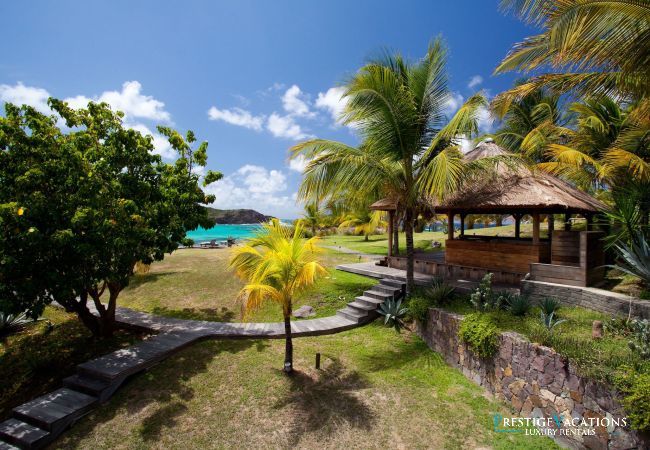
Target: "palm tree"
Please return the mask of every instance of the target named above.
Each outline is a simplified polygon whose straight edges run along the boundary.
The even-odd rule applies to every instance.
[[[413,224],[423,199],[433,196],[440,197],[455,189],[472,168],[486,165],[488,161],[465,163],[458,146],[460,139],[477,133],[478,111],[486,106],[486,99],[480,94],[472,96],[447,123],[444,111],[450,92],[447,85],[446,69],[446,51],[440,39],[436,39],[429,47],[427,54],[417,62],[409,62],[399,55],[387,54],[366,64],[345,84],[343,97],[348,101],[342,116],[343,123],[354,126],[361,139],[361,144],[356,147],[330,140],[316,139],[301,143],[292,148],[292,158],[302,155],[310,162],[305,170],[299,193],[302,199],[334,198],[352,191],[360,198],[371,198],[376,193],[394,198],[403,214],[407,253],[407,290],[411,291],[414,281],[414,261]]]
[[[535,75],[526,82],[496,97],[494,104],[501,116],[513,101],[520,100],[544,85],[556,93],[572,92],[584,96],[616,95],[629,100],[647,98],[650,91],[650,48],[648,41],[650,34],[650,0],[618,0],[604,1],[582,0],[501,0],[501,6],[529,23],[542,28],[542,32],[515,45],[494,72],[501,73],[516,70],[524,72],[538,72],[545,67],[554,71]]]
[[[545,88],[539,88],[522,98],[511,103],[503,115],[501,128],[493,134],[498,144],[514,153],[521,153],[533,161],[540,162],[545,160],[544,151],[548,143],[559,142],[566,132],[564,128],[568,120],[560,104],[560,96],[552,94]],[[526,82],[521,80],[515,84],[519,85]]]
[[[339,226],[339,228],[347,228],[354,227],[355,234],[363,234],[365,237],[365,241],[369,241],[369,235],[374,233],[377,229],[379,227],[385,226],[386,223],[383,219],[383,213],[380,211],[372,211],[366,208],[367,209],[360,210],[348,215],[345,219]]]
[[[291,328],[292,301],[296,294],[313,285],[318,277],[326,272],[325,268],[317,262],[315,256],[318,252],[317,237],[304,240],[300,223],[292,230],[284,226],[275,218],[270,223],[262,225],[260,231],[244,245],[235,249],[230,260],[230,267],[234,268],[239,277],[247,282],[240,292],[240,297],[243,301],[246,313],[258,308],[266,301],[274,301],[282,307],[286,340],[285,352],[284,371],[289,374],[293,369],[293,350]]]
[[[321,227],[323,219],[323,214],[319,207],[318,203],[314,202],[305,204],[303,217],[299,219],[299,222],[302,226],[311,230],[312,236],[316,236],[317,230]]]

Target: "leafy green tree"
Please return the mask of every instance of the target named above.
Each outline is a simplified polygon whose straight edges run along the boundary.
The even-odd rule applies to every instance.
[[[258,308],[266,301],[275,302],[282,307],[285,331],[285,352],[284,371],[290,374],[293,370],[293,349],[291,327],[291,317],[294,299],[296,295],[313,285],[318,277],[326,273],[326,269],[317,261],[316,256],[319,250],[317,244],[319,237],[314,237],[304,240],[302,230],[300,223],[292,229],[284,226],[275,218],[270,223],[262,225],[260,231],[244,245],[234,249],[230,264],[247,284],[242,289],[240,295],[247,313]]]
[[[207,144],[201,144],[195,152],[190,149],[195,136],[189,131],[185,139],[172,129],[160,128],[180,156],[174,164],[166,164],[154,152],[152,138],[123,126],[121,113],[113,112],[107,104],[89,103],[87,108],[75,110],[59,100],[50,99],[48,103],[57,115],[47,116],[28,106],[5,105],[6,117],[0,117],[0,182],[0,309],[8,313],[26,312],[32,317],[38,316],[47,304],[56,301],[68,311],[75,312],[94,335],[107,336],[113,332],[118,295],[127,285],[137,262],[148,264],[163,257],[184,242],[188,230],[211,224],[201,203],[211,203],[215,198],[204,193],[199,185],[199,176],[192,171],[194,165],[205,165]],[[205,178],[205,184],[217,180],[222,175],[209,171]],[[57,124],[63,119],[67,126],[63,131]]]
[[[419,207],[424,204],[427,197],[440,197],[454,190],[465,177],[475,169],[494,162],[486,159],[471,163],[465,162],[459,149],[460,139],[478,133],[477,121],[479,112],[486,104],[485,98],[479,94],[472,96],[449,121],[443,113],[450,94],[446,74],[446,51],[440,39],[436,39],[430,46],[425,56],[413,64],[399,55],[388,54],[363,66],[343,88],[347,105],[342,118],[344,123],[354,125],[361,139],[361,144],[356,147],[330,140],[316,139],[297,144],[292,150],[292,157],[304,156],[310,162],[305,171],[299,194],[301,198],[312,200],[355,193],[355,197],[370,199],[375,192],[396,200],[403,214],[407,253],[407,289],[412,290],[414,283],[414,260],[413,227]]]
[[[383,219],[383,213],[380,211],[372,211],[367,208],[359,210],[347,215],[344,221],[339,226],[339,228],[348,228],[353,227],[355,234],[363,235],[365,241],[369,241],[369,235],[375,233],[378,227],[382,227],[386,225],[386,223]]]
[[[303,217],[299,219],[299,223],[305,228],[309,228],[311,230],[312,236],[316,236],[318,229],[322,226],[324,219],[324,214],[320,209],[318,203],[309,203],[305,205]]]

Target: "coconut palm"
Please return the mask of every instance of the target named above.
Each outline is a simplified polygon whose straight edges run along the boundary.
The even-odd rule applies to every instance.
[[[312,203],[305,204],[303,217],[297,221],[305,228],[309,228],[311,230],[312,236],[316,236],[318,230],[321,226],[324,218],[324,214],[320,209],[318,203]]]
[[[369,241],[369,235],[375,233],[378,227],[382,227],[386,225],[386,223],[383,219],[383,213],[380,211],[372,211],[366,208],[357,211],[351,214],[347,215],[345,219],[339,226],[340,229],[349,228],[353,227],[355,235],[356,234],[364,235],[365,241]]]
[[[313,285],[318,277],[327,271],[316,259],[318,249],[316,236],[305,240],[302,233],[302,227],[299,223],[292,229],[284,226],[275,218],[270,223],[262,225],[260,231],[244,245],[235,249],[230,260],[230,265],[247,284],[241,290],[240,297],[243,301],[246,314],[260,307],[264,301],[274,301],[282,307],[286,340],[284,370],[289,374],[293,369],[293,350],[291,328],[292,301],[295,295]]]
[[[503,115],[500,129],[493,134],[498,144],[512,152],[521,153],[533,161],[540,162],[545,160],[545,148],[550,143],[559,142],[564,134],[569,132],[564,128],[569,120],[560,103],[560,96],[552,94],[546,88],[541,88],[532,92],[523,98],[512,102]],[[517,81],[518,86],[526,81]]]
[[[458,146],[462,138],[477,133],[478,112],[487,105],[485,98],[479,94],[472,96],[448,122],[443,112],[450,94],[446,74],[446,51],[440,39],[436,39],[429,47],[427,54],[418,62],[409,62],[400,55],[387,54],[366,64],[345,84],[343,98],[348,102],[341,118],[343,123],[354,127],[362,143],[356,147],[332,140],[316,139],[301,143],[292,148],[292,157],[305,157],[309,162],[305,170],[299,193],[302,199],[314,199],[354,192],[361,198],[370,198],[377,192],[396,200],[403,217],[407,252],[407,291],[413,288],[414,247],[413,242],[413,223],[417,216],[417,209],[424,198],[433,196],[440,197],[454,190],[465,176],[473,172],[469,169],[486,166],[490,161],[465,163]]]
[[[498,112],[502,115],[508,110],[509,104],[544,86],[557,93],[572,92],[583,96],[604,95],[615,95],[637,100],[648,96],[650,89],[650,0],[617,0],[605,1],[583,0],[501,0],[501,7],[529,23],[542,28],[542,32],[516,44],[494,72],[501,73],[515,70],[538,73],[525,83],[497,96],[494,103]],[[540,74],[541,68],[551,68],[553,72]]]

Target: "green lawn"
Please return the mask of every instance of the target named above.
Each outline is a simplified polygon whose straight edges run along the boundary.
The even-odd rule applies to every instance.
[[[511,414],[502,404],[494,401],[480,388],[449,367],[419,339],[410,333],[398,334],[377,324],[334,335],[295,340],[295,365],[299,371],[290,379],[281,373],[284,341],[211,341],[198,344],[167,360],[147,373],[137,377],[106,404],[76,424],[54,447],[61,448],[128,449],[167,448],[447,448],[543,449],[556,448],[548,439],[492,432],[492,413]],[[323,371],[313,369],[315,352],[323,354]]]

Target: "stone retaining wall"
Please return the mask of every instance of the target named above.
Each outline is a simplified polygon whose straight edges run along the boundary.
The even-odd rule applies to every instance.
[[[580,377],[571,363],[550,348],[529,342],[519,334],[511,332],[501,333],[499,352],[493,357],[487,360],[476,357],[456,336],[462,316],[431,308],[426,326],[418,324],[418,333],[430,348],[440,353],[449,364],[461,370],[464,375],[512,406],[517,417],[549,417],[558,416],[561,420],[575,418],[596,419],[625,417],[617,398],[617,393],[603,384]],[[647,448],[648,444],[635,431],[613,426],[607,427],[597,426],[594,435],[562,437],[556,439],[559,443],[573,448],[610,449]]]
[[[529,296],[534,301],[549,297],[553,297],[568,306],[578,306],[613,315],[627,315],[631,307],[633,316],[642,318],[650,319],[650,301],[642,300],[622,294],[591,287],[582,287],[528,280],[521,280],[521,293]]]

